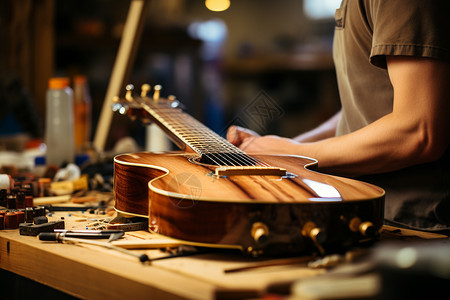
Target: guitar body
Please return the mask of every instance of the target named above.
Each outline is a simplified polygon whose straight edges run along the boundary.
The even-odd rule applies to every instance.
[[[279,155],[252,155],[257,159],[286,170],[286,176],[272,175],[256,175],[244,172],[237,174],[231,173],[224,176],[214,173],[216,166],[198,162],[199,155],[183,152],[170,152],[166,153],[140,153],[117,155],[114,160],[114,179],[115,209],[122,213],[149,218],[149,229],[153,232],[199,245],[218,247],[238,248],[253,256],[299,254],[318,251],[322,253],[342,250],[348,247],[377,237],[382,226],[384,207],[384,192],[381,188],[359,181],[318,173],[313,170],[317,165],[317,161],[306,157]]]

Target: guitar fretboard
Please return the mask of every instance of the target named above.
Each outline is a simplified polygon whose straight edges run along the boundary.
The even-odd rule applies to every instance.
[[[269,165],[250,156],[204,125],[197,120],[178,108],[164,107],[155,107],[154,103],[150,104],[146,101],[142,100],[141,105],[158,123],[169,131],[186,145],[201,156],[201,162],[203,163],[221,166],[259,166],[268,167]]]

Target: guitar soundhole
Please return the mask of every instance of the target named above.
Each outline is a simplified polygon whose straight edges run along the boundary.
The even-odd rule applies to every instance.
[[[199,162],[205,164],[219,166],[253,166],[258,165],[259,162],[255,159],[245,154],[241,153],[236,153],[224,152],[220,153],[218,152],[216,153],[205,153],[201,155]]]

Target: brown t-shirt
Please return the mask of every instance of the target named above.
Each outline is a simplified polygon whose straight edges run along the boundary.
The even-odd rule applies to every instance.
[[[450,0],[344,0],[335,15],[336,22],[333,52],[342,107],[342,117],[338,125],[336,135],[343,135],[359,129],[392,112],[393,102],[393,90],[386,68],[386,55],[401,55],[433,58],[450,63]],[[434,230],[450,229],[450,178],[449,149],[442,159],[430,164],[419,165],[399,171],[365,177],[361,178],[372,182],[386,189],[386,198],[385,215],[386,219],[412,227]]]

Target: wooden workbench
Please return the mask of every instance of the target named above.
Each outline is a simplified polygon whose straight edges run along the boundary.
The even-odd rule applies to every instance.
[[[299,278],[314,276],[325,271],[317,269],[311,269],[306,266],[311,257],[304,257],[289,259],[256,260],[244,257],[237,253],[208,253],[153,261],[149,263],[140,263],[137,258],[115,251],[92,245],[76,245],[40,241],[37,237],[21,236],[18,230],[0,230],[0,264],[1,268],[76,297],[91,299],[139,299],[143,298],[162,299],[211,299],[247,295],[253,297],[263,294],[268,285],[278,282],[294,281]],[[147,254],[151,259],[167,255],[159,250],[133,250],[134,252]],[[152,237],[149,232],[132,232],[125,234],[127,239],[138,239],[134,236]],[[240,269],[244,267],[245,271],[229,272]],[[71,219],[66,217],[66,225]],[[265,267],[252,268],[261,265]]]
[[[92,245],[82,246],[52,242],[43,242],[34,237],[19,235],[19,230],[0,230],[0,267],[6,270],[79,298],[96,299],[180,299],[255,298],[264,294],[269,286],[284,282],[293,282],[300,279],[315,276],[327,272],[323,269],[311,269],[306,264],[313,260],[312,256],[287,259],[255,260],[231,253],[211,253],[158,260],[145,264],[141,263],[134,257],[115,251]],[[162,252],[158,250],[132,250],[146,254],[151,258],[160,257]],[[127,234],[126,238],[137,238],[132,235]],[[141,236],[150,235],[142,231]]]

